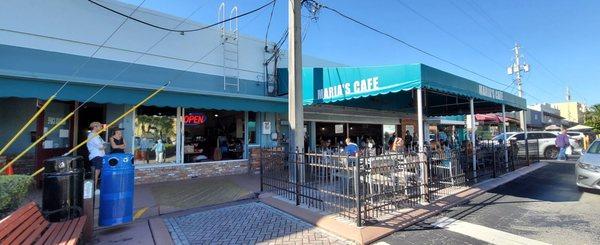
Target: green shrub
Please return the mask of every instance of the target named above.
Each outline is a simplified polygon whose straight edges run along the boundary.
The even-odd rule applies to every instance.
[[[27,194],[30,186],[32,182],[32,178],[28,175],[0,175],[0,218],[11,212],[19,206],[23,199]]]

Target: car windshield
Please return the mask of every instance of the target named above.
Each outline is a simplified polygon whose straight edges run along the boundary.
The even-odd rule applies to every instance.
[[[493,140],[497,141],[498,140],[503,140],[504,138],[504,133],[500,133],[502,134],[499,134],[493,137]],[[507,139],[511,137],[511,136],[515,134],[512,133],[506,133],[506,137]]]
[[[593,143],[589,148],[587,152],[587,153],[594,154],[600,154],[600,141],[597,141]]]

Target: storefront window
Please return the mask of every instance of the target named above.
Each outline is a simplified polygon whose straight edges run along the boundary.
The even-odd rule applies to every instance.
[[[209,110],[186,108],[183,116],[184,130],[184,163],[238,159],[243,158],[244,120],[244,113],[240,112],[216,110]]]
[[[256,131],[256,125],[257,113],[255,112],[248,112],[248,142],[249,140],[248,144],[255,144],[257,143],[256,136],[257,138]]]
[[[142,106],[136,110],[134,140],[136,164],[157,163],[174,163],[176,160],[176,117],[177,112],[176,108],[171,108],[148,106]]]

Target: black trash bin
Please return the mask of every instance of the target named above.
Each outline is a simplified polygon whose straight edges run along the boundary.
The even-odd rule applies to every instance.
[[[57,157],[44,160],[43,187],[42,210],[47,219],[53,222],[57,222],[79,217],[83,214],[83,190],[84,170],[82,157],[78,156],[67,156],[63,157]]]

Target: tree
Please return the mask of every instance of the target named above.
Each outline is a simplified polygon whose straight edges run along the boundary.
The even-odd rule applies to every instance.
[[[584,124],[588,126],[593,127],[593,129],[596,133],[600,133],[600,104],[596,104],[589,108],[585,115],[585,120]]]

